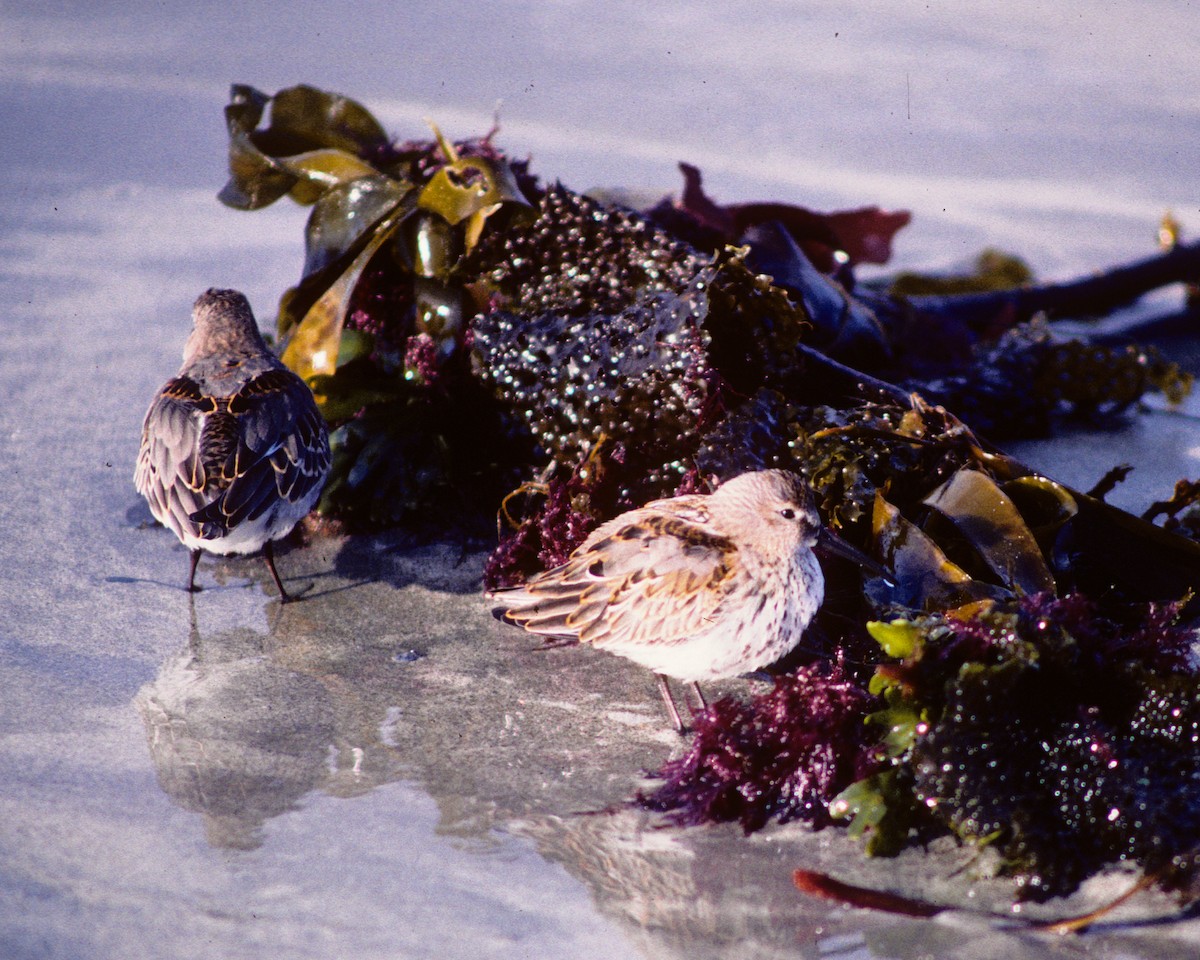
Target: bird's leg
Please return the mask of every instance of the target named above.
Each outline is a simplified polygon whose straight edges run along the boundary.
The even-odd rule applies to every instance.
[[[654,675],[658,684],[659,690],[672,720],[675,729],[681,736],[685,731],[685,727],[682,721],[676,704],[671,693],[666,675],[655,673]]]
[[[700,712],[707,710],[708,704],[706,699],[697,681],[692,681],[691,686],[699,706],[699,711],[693,711],[693,715]]]
[[[186,589],[192,593],[197,592],[200,588],[196,586],[194,581],[198,565],[201,555],[201,550],[198,548],[190,551],[190,566],[188,584]]]
[[[289,603],[293,598],[287,592],[277,571],[274,561],[272,541],[267,541],[262,548],[262,553],[269,570],[280,593],[280,603]]]

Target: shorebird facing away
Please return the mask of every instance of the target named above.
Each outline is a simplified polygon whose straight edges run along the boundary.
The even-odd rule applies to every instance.
[[[688,495],[654,501],[600,525],[562,565],[537,575],[522,586],[491,593],[503,618],[535,634],[579,641],[633,660],[653,671],[676,730],[684,729],[666,678],[690,682],[704,705],[698,682],[736,676],[769,665],[795,647],[824,598],[824,577],[813,550],[822,528],[808,485],[800,476],[780,469],[742,474],[726,482],[709,495]]]
[[[326,426],[307,385],[280,362],[263,341],[247,299],[238,291],[211,289],[199,296],[193,307],[193,330],[187,341],[179,374],[165,384],[146,413],[134,482],[156,519],[174,532],[191,553],[188,589],[195,591],[195,572],[202,550],[223,555],[262,552],[284,603],[290,600],[274,565],[272,542],[286,535],[314,507],[330,467],[330,451]]]

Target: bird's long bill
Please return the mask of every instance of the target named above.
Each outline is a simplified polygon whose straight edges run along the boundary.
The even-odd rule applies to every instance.
[[[877,561],[858,548],[839,537],[826,527],[822,527],[818,535],[816,550],[820,555],[841,557],[860,566],[864,571],[872,576],[881,577],[890,581],[891,577],[887,570]]]

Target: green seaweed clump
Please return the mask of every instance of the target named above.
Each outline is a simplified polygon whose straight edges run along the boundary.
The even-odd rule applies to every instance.
[[[1027,263],[1019,257],[993,248],[987,248],[979,253],[970,272],[956,275],[933,275],[904,271],[897,274],[888,285],[888,293],[895,297],[956,295],[1013,289],[1033,283],[1034,275]]]
[[[973,433],[944,409],[926,404],[914,395],[908,405],[880,402],[842,408],[829,405],[797,407],[788,424],[793,435],[789,448],[792,468],[809,478],[823,516],[842,527],[869,524],[876,493],[886,489],[897,502],[917,503],[952,474],[965,465],[979,465],[994,459],[985,454]]]
[[[548,314],[575,316],[616,313],[656,293],[678,291],[687,286],[711,258],[675,239],[632,210],[602,203],[556,184],[543,191],[532,219],[506,231],[492,231],[483,238],[468,264],[503,310],[530,317]]]
[[[996,439],[1047,435],[1063,416],[1096,423],[1112,422],[1149,391],[1160,392],[1171,402],[1178,403],[1190,392],[1193,378],[1151,347],[1124,346],[1119,348],[1055,336],[1045,320],[1034,320],[1007,331],[996,340],[978,342],[964,367],[940,376],[906,381],[906,385],[929,401],[951,408],[983,435]]]
[[[529,318],[497,310],[479,317],[474,324],[474,349],[482,361],[483,376],[513,408],[521,413],[544,450],[554,459],[573,464],[585,456],[600,436],[620,444],[635,444],[648,470],[662,465],[662,451],[677,451],[680,439],[698,431],[708,401],[711,372],[707,355],[708,338],[700,324],[709,309],[706,292],[711,271],[703,271],[680,292],[656,292],[647,300],[612,314],[591,313],[576,317],[560,313],[545,313]]]
[[[572,466],[600,438],[637,447],[626,467],[633,481],[644,465],[646,487],[665,494],[683,477],[699,436],[765,386],[779,387],[796,367],[795,347],[808,325],[805,310],[747,267],[743,253],[729,247],[711,256],[698,254],[634,211],[606,206],[557,186],[544,193],[535,221],[515,226],[481,244],[473,259],[488,293],[489,308],[474,320],[472,341],[480,376],[493,386],[498,396],[526,419],[537,442],[549,458]]]
[[[873,635],[900,659],[878,667],[870,688],[884,703],[872,720],[891,731],[886,760],[895,773],[854,785],[833,806],[841,815],[869,817],[876,853],[902,847],[910,827],[931,818],[966,843],[997,851],[1000,871],[1017,879],[1019,897],[1038,901],[1069,893],[1089,876],[1114,861],[1134,862],[1169,885],[1187,878],[1171,875],[1200,843],[1200,690],[1196,668],[1188,656],[1193,633],[1174,624],[1179,605],[1156,605],[1115,618],[1079,594],[1058,598],[1045,593],[1002,602],[987,602],[960,616],[933,614],[873,625]]]
[[[229,136],[229,180],[219,198],[236,209],[257,210],[286,197],[311,208],[305,232],[305,260],[299,282],[281,296],[278,324],[282,360],[308,381],[331,430],[334,464],[319,510],[357,527],[437,525],[432,518],[461,518],[469,529],[485,530],[494,504],[518,483],[532,454],[527,432],[478,381],[470,365],[468,320],[479,308],[471,295],[465,261],[487,231],[527,216],[537,189],[521,163],[511,162],[485,138],[451,143],[435,129],[433,140],[393,143],[367,108],[349,98],[300,84],[270,95],[236,84],[225,112]]]
[[[537,447],[531,484],[549,495],[514,519],[488,569],[487,582],[493,586],[515,582],[539,568],[527,559],[563,556],[578,534],[620,511],[652,499],[704,487],[746,469],[756,423],[785,444],[785,388],[797,365],[795,348],[807,326],[804,310],[746,267],[742,252],[730,249],[705,257],[674,240],[637,213],[601,205],[558,186],[544,193],[535,218],[481,244],[474,258],[490,307],[471,322],[471,343],[477,374],[511,414],[523,421]],[[586,465],[589,472],[587,506],[578,488]],[[750,432],[740,436],[725,427],[730,419]],[[606,477],[603,491],[594,484],[599,475]]]

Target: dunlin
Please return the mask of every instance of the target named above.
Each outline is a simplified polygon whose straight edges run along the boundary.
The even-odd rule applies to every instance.
[[[635,661],[654,672],[676,730],[684,728],[666,677],[691,683],[703,704],[698,682],[736,676],[770,664],[795,647],[824,597],[824,577],[813,550],[822,527],[807,483],[797,475],[779,469],[746,473],[724,483],[709,495],[689,495],[654,501],[603,524],[561,565],[536,576],[522,586],[492,593],[504,618],[535,634],[580,641]]]
[[[197,298],[193,308],[193,330],[187,341],[179,374],[166,383],[147,411],[134,481],[156,519],[173,531],[191,553],[188,590],[195,590],[195,574],[201,551],[224,555],[262,552],[284,603],[290,599],[274,565],[272,542],[287,535],[314,506],[329,470],[330,451],[326,426],[307,385],[280,362],[263,341],[247,299],[238,291],[210,289]]]

